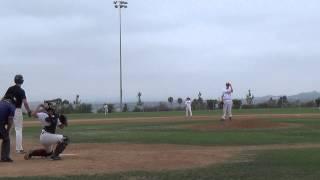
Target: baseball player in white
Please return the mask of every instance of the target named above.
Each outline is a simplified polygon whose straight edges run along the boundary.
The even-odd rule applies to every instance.
[[[108,105],[106,103],[104,106],[105,113],[105,117],[107,117],[109,111],[108,110]]]
[[[42,104],[37,107],[36,111],[32,113],[33,116],[39,120],[43,127],[42,131],[40,135],[40,142],[43,146],[44,148],[39,149],[31,150],[25,154],[24,158],[27,160],[31,159],[33,157],[49,157],[53,160],[59,160],[61,159],[59,155],[64,151],[67,146],[69,142],[69,138],[65,136],[60,134],[56,134],[56,128],[58,127],[62,129],[66,126],[68,125],[67,122],[67,118],[63,115],[58,115],[56,114],[54,109],[49,106],[43,105]],[[54,148],[55,145],[55,150]]]
[[[191,118],[192,116],[192,110],[191,105],[192,103],[190,98],[189,97],[185,99],[187,100],[185,102],[186,108],[186,117],[189,118],[187,117]]]
[[[230,121],[231,119],[232,121],[232,107],[233,103],[232,96],[233,90],[232,86],[230,82],[228,82],[226,83],[226,87],[223,91],[221,99],[222,99],[223,103],[223,115],[221,120],[225,120],[227,115],[228,115]]]

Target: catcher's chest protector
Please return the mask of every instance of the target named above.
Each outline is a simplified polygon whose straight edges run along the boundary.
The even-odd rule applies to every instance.
[[[55,134],[57,125],[58,123],[58,117],[56,116],[52,117],[48,117],[47,119],[47,122],[50,122],[50,125],[49,126],[45,126],[44,129],[46,132],[50,133]]]

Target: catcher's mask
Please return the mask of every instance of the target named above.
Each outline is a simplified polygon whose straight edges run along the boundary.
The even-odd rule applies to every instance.
[[[45,102],[45,107],[44,107],[47,112],[53,114],[55,113],[55,108],[53,104],[51,103]]]

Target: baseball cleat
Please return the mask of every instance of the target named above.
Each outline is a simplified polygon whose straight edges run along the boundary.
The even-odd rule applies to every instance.
[[[232,121],[232,117],[229,117],[229,120]]]
[[[59,156],[51,156],[51,160],[55,160],[53,161],[57,160],[61,160],[61,157]]]
[[[29,151],[24,155],[24,159],[26,160],[30,160],[32,156],[31,153],[34,151],[31,150]]]
[[[16,153],[19,154],[24,154],[27,153],[23,150],[16,150]]]

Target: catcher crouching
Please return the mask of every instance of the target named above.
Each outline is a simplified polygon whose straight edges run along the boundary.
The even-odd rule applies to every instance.
[[[55,109],[49,104],[42,104],[37,107],[37,108],[32,114],[33,117],[37,118],[40,122],[42,124],[43,128],[40,135],[40,142],[43,146],[45,148],[39,149],[31,150],[26,153],[24,157],[25,160],[29,160],[33,157],[50,157],[52,161],[53,160],[61,160],[61,157],[59,156],[65,149],[69,143],[69,138],[66,136],[60,134],[56,134],[56,130],[58,126],[61,129],[68,125],[66,116],[62,115],[56,114]]]

